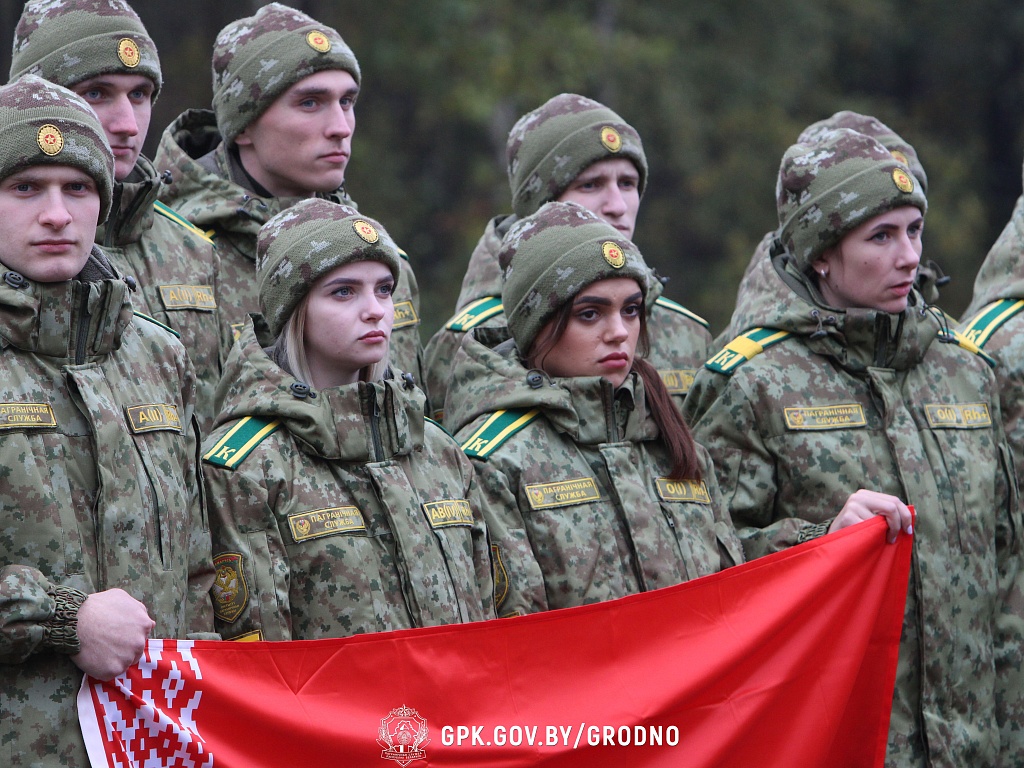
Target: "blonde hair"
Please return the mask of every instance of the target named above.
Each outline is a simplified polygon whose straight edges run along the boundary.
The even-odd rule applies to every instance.
[[[307,359],[304,338],[306,314],[310,293],[308,291],[299,302],[285,323],[280,333],[270,348],[272,357],[295,378],[313,387],[313,378]],[[383,380],[389,369],[389,359],[390,339],[387,351],[380,361],[364,367],[359,371],[359,381],[373,382]]]

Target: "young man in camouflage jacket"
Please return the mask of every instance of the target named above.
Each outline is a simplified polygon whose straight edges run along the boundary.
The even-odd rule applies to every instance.
[[[258,229],[272,217],[302,199],[315,195],[354,206],[343,185],[351,151],[361,73],[354,53],[335,30],[290,7],[271,2],[255,14],[227,25],[218,35],[213,52],[213,110],[187,110],[164,131],[156,156],[157,168],[171,170],[172,182],[161,190],[161,199],[194,224],[211,232],[220,250],[222,265],[218,299],[237,334],[244,324],[246,313],[259,311],[254,267]],[[398,367],[421,380],[418,285],[408,259],[403,252],[402,279],[395,298],[396,318],[391,354]]]
[[[184,638],[212,633],[210,541],[198,476],[194,372],[183,347],[165,327],[133,314],[128,285],[93,242],[97,225],[111,209],[113,158],[102,128],[89,106],[71,91],[30,75],[0,89],[0,464],[0,512],[4,521],[0,567],[0,763],[6,766],[87,765],[75,700],[84,673],[110,680],[138,659],[147,637]]]
[[[164,182],[141,150],[148,131],[152,106],[162,87],[160,63],[154,43],[136,13],[122,0],[29,0],[16,28],[10,77],[32,73],[70,89],[82,96],[98,115],[115,156],[115,180],[112,209],[106,223],[98,229],[96,240],[118,269],[134,281],[133,307],[174,329],[179,335],[196,369],[198,390],[196,412],[203,430],[212,424],[215,392],[232,337],[216,302],[219,261],[210,238],[156,199]]]
[[[442,418],[453,360],[466,332],[473,329],[478,341],[492,347],[509,338],[507,321],[500,302],[501,278],[497,257],[504,235],[515,222],[536,212],[544,203],[556,200],[575,202],[600,215],[627,238],[633,237],[639,204],[648,178],[648,168],[639,133],[612,110],[596,101],[574,94],[560,94],[521,118],[511,130],[507,144],[508,170],[514,212],[490,220],[470,259],[457,303],[458,311],[431,339],[424,353],[426,382],[435,418]],[[664,286],[653,270],[648,300],[650,313],[650,361],[658,370],[680,407],[695,371],[708,357],[711,338],[706,321],[662,296]]]

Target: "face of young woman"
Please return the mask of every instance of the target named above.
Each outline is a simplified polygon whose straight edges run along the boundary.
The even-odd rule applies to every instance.
[[[828,250],[811,265],[818,274],[818,285],[826,302],[837,309],[870,308],[892,313],[902,312],[906,307],[916,276],[922,250],[923,217],[918,207],[904,206],[871,218],[846,234],[838,245]]]
[[[639,284],[631,278],[608,278],[588,285],[574,298],[570,318],[563,335],[539,363],[548,374],[555,377],[601,376],[607,379],[616,387],[624,382],[632,366],[640,333],[641,317],[644,310],[643,297]],[[543,328],[538,336],[539,341],[553,330],[553,320]]]
[[[305,351],[314,386],[319,389],[352,383],[358,380],[360,370],[383,359],[388,350],[394,315],[392,297],[394,279],[387,265],[376,261],[359,261],[340,266],[320,278],[311,289],[307,303],[304,330]]]

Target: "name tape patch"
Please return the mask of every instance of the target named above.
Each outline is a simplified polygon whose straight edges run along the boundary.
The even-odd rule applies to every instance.
[[[146,404],[142,405],[129,406],[125,409],[131,431],[136,434],[160,430],[181,431],[181,423],[177,408],[174,404]]]
[[[695,377],[696,371],[692,369],[684,369],[680,370],[659,370],[659,374],[667,390],[671,394],[685,395],[692,387]]]
[[[817,406],[784,408],[784,414],[786,425],[790,430],[824,430],[853,427],[866,427],[866,419],[863,407],[858,403],[827,406]]]
[[[45,403],[0,403],[0,429],[43,428],[56,427],[56,422],[52,407]]]
[[[287,518],[292,537],[296,543],[331,535],[356,532],[366,533],[365,521],[359,509],[353,505],[343,507],[327,508],[292,514]]]
[[[532,509],[542,509],[566,506],[600,500],[601,494],[593,478],[586,477],[561,482],[527,485],[526,490],[528,501]]]
[[[432,527],[436,529],[452,526],[464,526],[474,524],[472,510],[467,500],[461,499],[453,499],[424,503],[423,508]]]
[[[674,480],[666,478],[657,478],[656,482],[658,494],[662,500],[674,502],[691,502],[703,504],[710,504],[710,496],[706,485],[703,481],[687,480]]]
[[[179,309],[190,309],[215,310],[217,306],[212,286],[206,285],[159,285],[161,297],[166,310]]]
[[[925,416],[930,427],[935,428],[962,429],[971,429],[989,427],[992,423],[989,407],[986,403],[973,403],[957,404],[925,404]]]

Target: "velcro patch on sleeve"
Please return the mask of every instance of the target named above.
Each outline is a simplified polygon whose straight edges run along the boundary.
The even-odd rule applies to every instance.
[[[237,620],[244,610],[249,600],[249,594],[243,570],[243,557],[241,553],[225,552],[214,556],[215,577],[211,590],[215,616],[226,623],[231,623]]]

